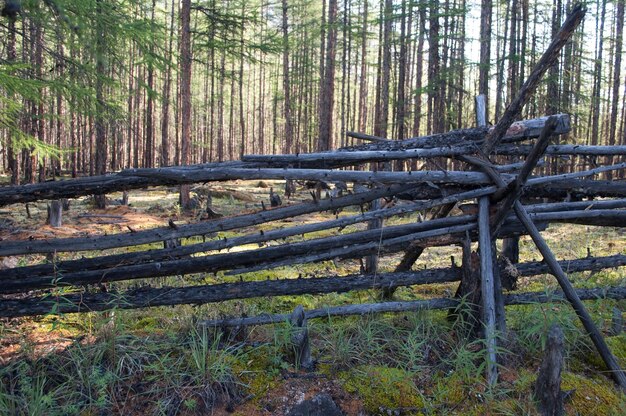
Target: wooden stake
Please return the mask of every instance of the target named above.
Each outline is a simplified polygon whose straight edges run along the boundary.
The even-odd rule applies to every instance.
[[[496,346],[497,348],[495,323],[496,321],[496,310],[494,290],[493,262],[492,251],[491,235],[489,223],[489,197],[481,197],[479,201],[479,215],[478,219],[481,272],[481,293],[483,321],[485,328],[485,338],[487,354],[487,363],[486,367],[487,381],[490,386],[494,386],[497,382],[497,367]]]

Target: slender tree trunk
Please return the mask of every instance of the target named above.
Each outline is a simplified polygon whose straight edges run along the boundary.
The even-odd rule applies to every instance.
[[[170,65],[167,65],[165,72],[165,78],[163,86],[162,100],[161,139],[161,151],[160,166],[169,166],[170,162],[169,143],[169,117],[170,101],[172,74],[172,70]],[[174,30],[176,5],[175,0],[172,0],[171,6],[170,25],[168,48],[166,55],[168,61],[172,60]]]
[[[491,52],[491,41],[492,33],[491,29],[492,21],[492,11],[493,7],[492,0],[482,0],[481,5],[480,47],[479,88],[479,94],[483,94],[485,98],[486,117],[489,121],[489,79]]]
[[[374,135],[380,137],[387,137],[388,133],[389,101],[389,89],[391,69],[391,29],[393,17],[392,0],[385,0],[382,25],[383,29],[381,52],[382,58],[380,76],[380,91],[379,100],[376,105],[376,123],[374,127]]]
[[[335,74],[335,59],[337,36],[337,0],[329,0],[328,7],[328,33],[323,88],[320,95],[320,116],[319,129],[318,150],[331,150],[333,139],[333,118],[334,96]]]
[[[603,38],[606,8],[606,0],[601,0],[602,6],[601,12],[599,15],[599,28],[598,25],[598,20],[596,20],[596,31],[598,39],[594,69],[594,85],[592,94],[591,129],[591,144],[596,146],[599,142],[599,128],[601,85],[603,51]],[[600,7],[600,3],[598,3],[598,8]]]
[[[283,79],[284,101],[285,133],[285,142],[284,153],[290,153],[293,149],[293,124],[291,112],[291,93],[290,78],[289,55],[290,51],[289,38],[288,11],[288,0],[282,0],[282,20],[283,42]]]
[[[246,150],[246,135],[244,109],[243,88],[244,66],[244,46],[245,24],[246,1],[242,1],[241,18],[240,45],[240,60],[238,81],[239,99],[239,113],[240,135],[240,158],[242,158]]]
[[[148,88],[147,95],[147,101],[145,119],[145,145],[146,147],[144,155],[144,167],[154,167],[154,144],[155,140],[154,125],[154,95],[152,91],[154,90],[154,66],[151,61],[152,57],[149,58],[147,72],[147,84]],[[155,11],[156,5],[156,0],[152,0],[151,28],[154,28]],[[153,46],[151,47],[151,56],[154,52]]]
[[[190,26],[190,20],[191,0],[182,0],[181,7],[181,33],[180,48],[181,70],[181,78],[180,82],[181,94],[181,164],[185,165],[189,164],[190,152],[191,119],[191,90],[192,62],[191,49]],[[182,185],[180,188],[180,198],[179,202],[183,209],[189,209],[189,185]]]
[[[17,143],[17,139],[13,133],[9,130],[8,160],[11,173],[11,185],[19,185],[21,177],[20,169],[19,150]],[[15,63],[17,58],[16,49],[16,35],[15,18],[10,18],[8,24],[7,60],[10,64]]]
[[[95,149],[95,175],[102,175],[106,173],[108,147],[107,149],[106,130],[105,124],[106,120],[106,105],[104,97],[104,86],[103,79],[106,75],[105,59],[106,49],[106,30],[103,19],[104,19],[103,0],[97,0],[96,45],[96,112],[94,121],[96,146]],[[95,198],[96,207],[102,209],[106,208],[106,199],[105,195],[96,195]]]
[[[424,46],[426,30],[426,6],[423,0],[419,6],[419,36],[417,48],[416,62],[416,75],[414,103],[414,113],[413,136],[419,136],[421,128],[422,108],[422,90]]]
[[[407,9],[406,0],[402,0],[402,9],[400,39],[400,54],[398,60],[398,64],[399,68],[398,73],[398,82],[396,108],[396,116],[397,140],[404,140],[406,135],[405,130],[406,96],[405,98],[406,86],[406,73],[408,56],[407,39]]]
[[[364,0],[363,4],[361,42],[361,61],[359,87],[359,118],[358,129],[360,132],[364,132],[366,128],[367,118],[367,51],[368,29],[368,0]]]
[[[617,126],[617,119],[621,76],[622,47],[623,37],[624,15],[625,0],[618,0],[617,3],[616,18],[615,41],[615,52],[614,69],[612,91],[611,114],[609,140],[609,145],[614,146],[617,142],[616,138]],[[613,158],[609,156],[608,163],[612,165]]]
[[[548,74],[548,82],[546,108],[546,114],[551,115],[555,114],[561,110],[559,92],[560,71],[559,70],[559,61],[557,60],[550,68]],[[556,0],[553,5],[552,23],[551,32],[551,37],[554,38],[558,32],[561,25],[561,15],[562,5],[561,0]]]

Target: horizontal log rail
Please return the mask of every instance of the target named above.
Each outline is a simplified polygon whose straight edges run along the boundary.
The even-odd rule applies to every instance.
[[[341,197],[265,210],[250,214],[246,214],[186,225],[179,225],[175,228],[169,226],[134,232],[95,237],[23,241],[4,241],[0,246],[0,256],[40,253],[71,252],[79,251],[100,250],[154,243],[167,240],[205,235],[217,232],[231,230],[323,211],[332,211],[349,206],[362,205],[379,198],[388,197],[411,189],[413,185],[394,185],[377,187],[368,192],[353,194]]]
[[[298,235],[336,228],[340,229],[347,226],[377,218],[385,218],[414,212],[490,194],[495,191],[496,187],[487,187],[480,189],[452,195],[434,200],[406,203],[394,207],[365,212],[358,215],[348,216],[326,221],[300,225],[230,238],[219,239],[202,243],[186,245],[177,247],[138,252],[117,254],[77,260],[59,261],[53,263],[0,270],[0,280],[8,278],[16,279],[36,276],[51,275],[57,271],[70,272],[115,267],[164,260],[169,260],[203,252],[222,250],[245,245],[263,243],[274,240],[279,240]],[[52,240],[48,240],[51,246],[62,246],[63,242],[56,243]],[[590,208],[588,204],[580,205],[579,209]],[[610,208],[621,207],[621,204],[610,204]],[[626,199],[622,205],[626,207]]]
[[[374,218],[387,218],[392,216],[410,213],[416,211],[487,195],[492,194],[496,187],[487,187],[434,200],[419,202],[409,203],[390,208],[366,212],[359,215],[345,217],[317,223],[300,225],[276,230],[272,230],[226,239],[222,239],[172,248],[126,253],[64,261],[39,265],[0,270],[0,282],[4,279],[18,279],[37,276],[53,275],[58,272],[64,273],[88,270],[93,270],[166,260],[171,260],[202,252],[221,250],[249,244],[257,244],[303,234],[336,228],[341,228],[355,223],[368,221]],[[539,204],[527,206],[528,211],[532,213],[545,212],[571,211],[626,208],[626,199],[591,201]],[[552,218],[560,219],[560,215],[556,215]]]
[[[459,241],[465,231],[472,231],[476,229],[476,218],[473,214],[437,219],[419,223],[406,224],[308,240],[302,242],[285,244],[260,249],[145,263],[91,270],[68,272],[55,267],[55,274],[41,276],[29,275],[22,270],[18,279],[9,271],[5,272],[0,280],[0,293],[13,293],[28,290],[67,285],[78,285],[195,273],[213,273],[230,269],[232,275],[290,265],[342,258],[356,258],[379,251],[386,253],[396,252],[402,249],[409,243],[424,240],[424,244],[434,237],[461,234],[452,241]],[[547,221],[562,222],[572,222],[591,225],[626,225],[626,210],[580,210],[575,211],[531,213],[532,220],[542,224]],[[498,236],[502,237],[519,234],[523,232],[515,218],[510,216]],[[449,240],[444,240],[444,244],[451,244]],[[475,238],[474,232],[470,237]]]
[[[451,309],[459,306],[461,302],[457,299],[445,298],[435,298],[437,299],[397,302],[388,302],[341,306],[316,309],[305,311],[306,319],[320,319],[339,316],[354,316],[370,314],[410,312],[424,310],[430,310]],[[263,325],[281,323],[289,321],[290,314],[266,314],[252,317],[199,321],[198,325],[206,327],[225,327]],[[562,292],[547,293],[543,292],[527,292],[523,293],[504,295],[504,304],[508,306],[544,303],[565,302]],[[626,298],[626,288],[622,287],[612,288],[579,289],[575,291],[582,300],[587,301],[607,299],[621,300]]]
[[[200,304],[267,296],[279,296],[341,292],[356,290],[391,288],[424,284],[447,283],[461,280],[461,268],[451,267],[413,272],[391,273],[381,273],[374,275],[351,275],[343,277],[335,277],[270,280],[266,281],[229,283],[183,287],[168,287],[158,288],[146,287],[120,292],[113,291],[96,293],[67,293],[56,295],[51,294],[23,299],[15,299],[5,296],[0,303],[0,317],[12,317],[47,314],[53,311],[60,313],[99,311],[114,308],[128,309],[183,304]],[[560,261],[561,267],[569,272],[594,271],[626,265],[626,255],[613,255],[615,256],[597,257]],[[530,276],[548,273],[549,267],[542,262],[529,262],[515,265],[514,272],[516,276]],[[508,267],[502,267],[500,272],[505,277],[514,271]]]

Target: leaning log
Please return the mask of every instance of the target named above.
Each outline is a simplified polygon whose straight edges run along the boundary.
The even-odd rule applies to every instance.
[[[130,233],[123,233],[98,237],[57,239],[53,240],[11,241],[4,241],[0,247],[0,256],[40,253],[71,252],[78,251],[99,250],[153,243],[173,239],[190,237],[246,227],[321,211],[334,210],[353,205],[362,205],[378,198],[388,197],[400,192],[405,192],[411,189],[413,185],[395,185],[375,188],[368,192],[349,195],[342,197],[266,210],[251,214],[247,214],[187,225],[180,225],[175,228],[171,227],[164,227]]]
[[[13,293],[21,291],[56,286],[92,284],[115,281],[203,272],[207,273],[255,266],[269,262],[288,261],[295,263],[314,253],[324,253],[325,257],[333,258],[352,254],[360,257],[361,250],[376,250],[379,246],[393,246],[413,239],[428,238],[433,236],[446,234],[459,228],[466,229],[475,228],[474,216],[461,216],[421,223],[390,227],[380,230],[371,230],[283,245],[255,250],[181,259],[118,267],[107,269],[67,273],[60,270],[55,275],[41,276],[31,276],[19,279],[2,279],[0,286],[0,293]]]
[[[411,241],[420,241],[426,245],[434,244],[443,245],[460,241],[465,231],[476,229],[475,217],[470,215],[444,218],[421,223],[387,227],[381,230],[370,230],[282,245],[255,250],[138,264],[99,270],[91,270],[68,273],[58,269],[54,274],[43,276],[28,276],[17,279],[13,278],[10,273],[0,280],[0,293],[12,293],[27,290],[67,285],[80,285],[123,280],[196,273],[200,272],[209,273],[225,270],[234,270],[236,274],[290,265],[339,258],[357,258],[374,252],[392,253],[404,249]],[[595,224],[598,220],[605,224],[608,218],[613,217],[622,224],[626,224],[626,212],[605,212],[599,211],[574,211],[555,213],[544,213],[530,214],[533,221],[543,224],[544,218],[550,218],[556,221],[570,221],[585,222]],[[523,230],[518,222],[512,221],[502,228],[500,237],[520,234]],[[430,241],[435,236],[445,236],[444,240]],[[472,231],[470,235],[474,240],[477,235]]]
[[[374,275],[353,275],[342,277],[330,277],[303,279],[289,279],[217,284],[185,287],[166,287],[160,288],[144,287],[123,292],[77,293],[62,294],[58,297],[49,295],[32,297],[24,299],[12,299],[5,296],[0,303],[0,317],[13,317],[51,313],[52,309],[59,313],[99,311],[115,308],[129,309],[157,306],[168,306],[180,304],[200,304],[268,296],[280,296],[310,294],[339,293],[354,290],[381,289],[424,284],[448,283],[460,280],[461,274],[460,268],[454,267],[411,272],[393,273],[381,273]],[[590,270],[599,270],[626,265],[626,254],[613,256],[560,261],[561,266],[569,272],[576,272]],[[548,266],[541,262],[530,262],[517,265],[515,273],[520,276],[530,276],[549,272]],[[509,295],[509,299],[514,299],[514,304],[551,301],[555,297],[543,292],[532,295]],[[500,273],[504,274],[513,272],[507,268],[501,268]],[[603,297],[604,290],[598,290],[595,297]],[[606,289],[607,294],[613,293],[610,289]],[[583,299],[591,299],[582,295]]]
[[[7,278],[16,279],[37,276],[51,275],[60,270],[64,273],[118,267],[151,262],[176,259],[198,253],[228,249],[239,246],[263,243],[274,240],[280,240],[293,236],[335,228],[341,229],[346,226],[376,218],[383,218],[410,213],[417,211],[491,194],[496,187],[487,187],[476,190],[453,195],[434,200],[417,202],[400,205],[391,208],[369,211],[359,215],[343,217],[332,220],[316,223],[300,225],[230,238],[220,239],[201,243],[147,251],[117,254],[76,260],[60,261],[54,263],[0,270],[0,281]],[[51,246],[60,245],[53,240],[48,240]],[[589,208],[587,205],[580,205],[581,209]]]
[[[520,113],[523,107],[530,99],[545,73],[557,60],[562,49],[570,38],[585,16],[586,10],[581,4],[577,4],[572,8],[558,32],[554,36],[550,44],[534,67],[529,76],[519,90],[516,95],[506,108],[503,115],[494,128],[488,135],[482,147],[484,154],[489,155],[492,151],[502,140],[515,119]]]

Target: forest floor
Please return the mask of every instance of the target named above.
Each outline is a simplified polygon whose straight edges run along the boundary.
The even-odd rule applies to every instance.
[[[199,414],[284,415],[299,402],[325,392],[345,414],[506,415],[538,414],[531,395],[548,327],[559,322],[566,336],[563,390],[573,390],[566,406],[567,415],[626,415],[626,396],[617,390],[570,307],[564,304],[534,304],[507,308],[507,325],[510,331],[500,350],[500,383],[493,389],[484,384],[483,344],[465,337],[462,322],[448,319],[446,311],[426,311],[309,321],[312,352],[317,362],[316,371],[302,371],[289,364],[291,329],[287,323],[253,328],[228,334],[197,328],[196,320],[268,313],[288,313],[300,303],[306,309],[378,300],[375,291],[356,291],[347,293],[247,299],[200,306],[182,306],[0,320],[0,414],[49,415],[55,414],[192,415]],[[165,226],[172,220],[179,224],[201,221],[201,212],[185,215],[178,209],[176,188],[130,192],[130,207],[117,204],[122,194],[110,194],[112,205],[105,210],[93,209],[89,198],[74,200],[59,229],[46,226],[46,202],[7,207],[0,209],[0,241],[35,238],[92,236]],[[543,233],[559,259],[626,253],[626,241],[624,229],[555,224]],[[358,260],[298,265],[232,276],[199,274],[153,279],[152,285],[185,285],[359,273],[361,264]],[[226,215],[260,210],[262,199],[268,207],[269,186],[283,193],[281,182],[238,181],[211,186],[214,210]],[[569,277],[577,288],[624,284],[626,280],[626,267],[613,270],[575,273]],[[453,296],[457,284],[437,284],[398,289],[395,299],[406,300]],[[626,311],[626,301],[598,301],[586,303],[599,327],[608,335],[614,308]],[[450,266],[451,256],[461,260],[460,248],[428,248],[413,268]],[[237,234],[330,219],[332,213],[320,213],[239,230]],[[549,275],[520,279],[518,291],[555,290],[556,281]],[[0,268],[42,263],[46,256],[34,255],[0,259]],[[606,338],[622,365],[626,368],[626,335]],[[528,238],[521,238],[521,261],[540,260],[541,256]],[[400,256],[382,256],[379,270],[392,271]],[[311,199],[307,189],[301,189],[295,198],[285,204]],[[417,220],[415,215],[390,220],[387,225]],[[93,252],[63,254],[63,259],[101,254]],[[122,252],[159,247],[155,244],[111,251]],[[334,230],[305,236],[309,238],[340,233]],[[215,238],[231,237],[235,232],[216,233]],[[347,230],[364,229],[365,224],[357,224]],[[110,284],[118,288],[128,287],[126,282]],[[287,241],[302,241],[302,235]]]

